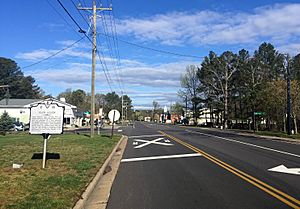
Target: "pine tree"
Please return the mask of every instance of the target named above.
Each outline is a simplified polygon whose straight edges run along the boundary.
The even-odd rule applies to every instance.
[[[13,127],[13,120],[6,111],[1,115],[0,120],[0,133],[4,134],[3,135]]]

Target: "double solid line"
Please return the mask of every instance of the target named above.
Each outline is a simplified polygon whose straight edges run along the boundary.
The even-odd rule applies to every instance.
[[[198,148],[195,147],[181,140],[162,131],[158,131],[162,134],[182,145],[200,154],[207,159],[239,177],[260,189],[291,207],[291,208],[300,209],[300,201],[293,197],[269,185],[246,173],[226,163],[207,153]]]

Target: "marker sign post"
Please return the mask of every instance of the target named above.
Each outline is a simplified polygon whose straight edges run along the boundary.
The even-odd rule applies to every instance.
[[[42,167],[45,168],[46,160],[46,156],[47,140],[50,138],[51,134],[62,134],[63,132],[64,107],[60,106],[56,103],[53,101],[47,100],[31,107],[30,112],[30,126],[29,133],[32,134],[40,134],[42,135],[44,140],[43,159],[43,163]]]
[[[108,116],[110,120],[111,122],[112,120],[112,125],[111,138],[113,135],[114,125],[115,121],[119,120],[120,116],[120,112],[118,110],[114,109],[110,111],[108,115]]]

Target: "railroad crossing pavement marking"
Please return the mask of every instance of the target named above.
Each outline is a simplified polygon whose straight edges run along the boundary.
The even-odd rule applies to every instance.
[[[151,144],[156,144],[158,145],[171,146],[175,144],[171,144],[169,140],[166,140],[165,139],[161,137],[162,138],[158,138],[153,140],[148,140],[150,141],[146,140],[138,139],[134,139],[133,145],[137,145],[138,146],[133,147],[136,149],[141,148],[147,146]],[[143,142],[143,144],[138,145],[136,144],[139,142]],[[162,140],[164,140],[166,141],[164,142],[158,142]]]
[[[190,154],[182,154],[172,155],[158,156],[144,157],[132,158],[126,159],[122,159],[121,162],[129,162],[146,161],[150,160],[167,159],[182,158],[191,157],[195,157],[202,156],[201,154],[197,153],[192,153]]]

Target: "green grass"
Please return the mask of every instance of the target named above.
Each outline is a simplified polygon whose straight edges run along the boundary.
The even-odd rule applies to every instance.
[[[272,136],[280,137],[285,138],[299,139],[300,141],[300,134],[289,135],[285,133],[281,132],[264,131],[263,131],[258,131],[254,133],[257,135]]]
[[[96,136],[92,139],[83,135],[68,134],[52,136],[48,142],[47,149],[47,153],[59,153],[61,159],[53,159],[47,160],[46,169],[42,169],[42,160],[33,160],[31,158],[34,153],[42,153],[43,145],[43,140],[42,136],[31,135],[22,133],[20,134],[9,134],[5,136],[0,136],[0,208],[21,209],[38,209],[42,208],[45,209],[49,208],[54,209],[72,208],[80,196],[113,149],[113,148],[120,138],[120,136],[114,136],[112,140],[106,136]],[[20,169],[12,169],[12,163],[22,163],[25,165]]]

